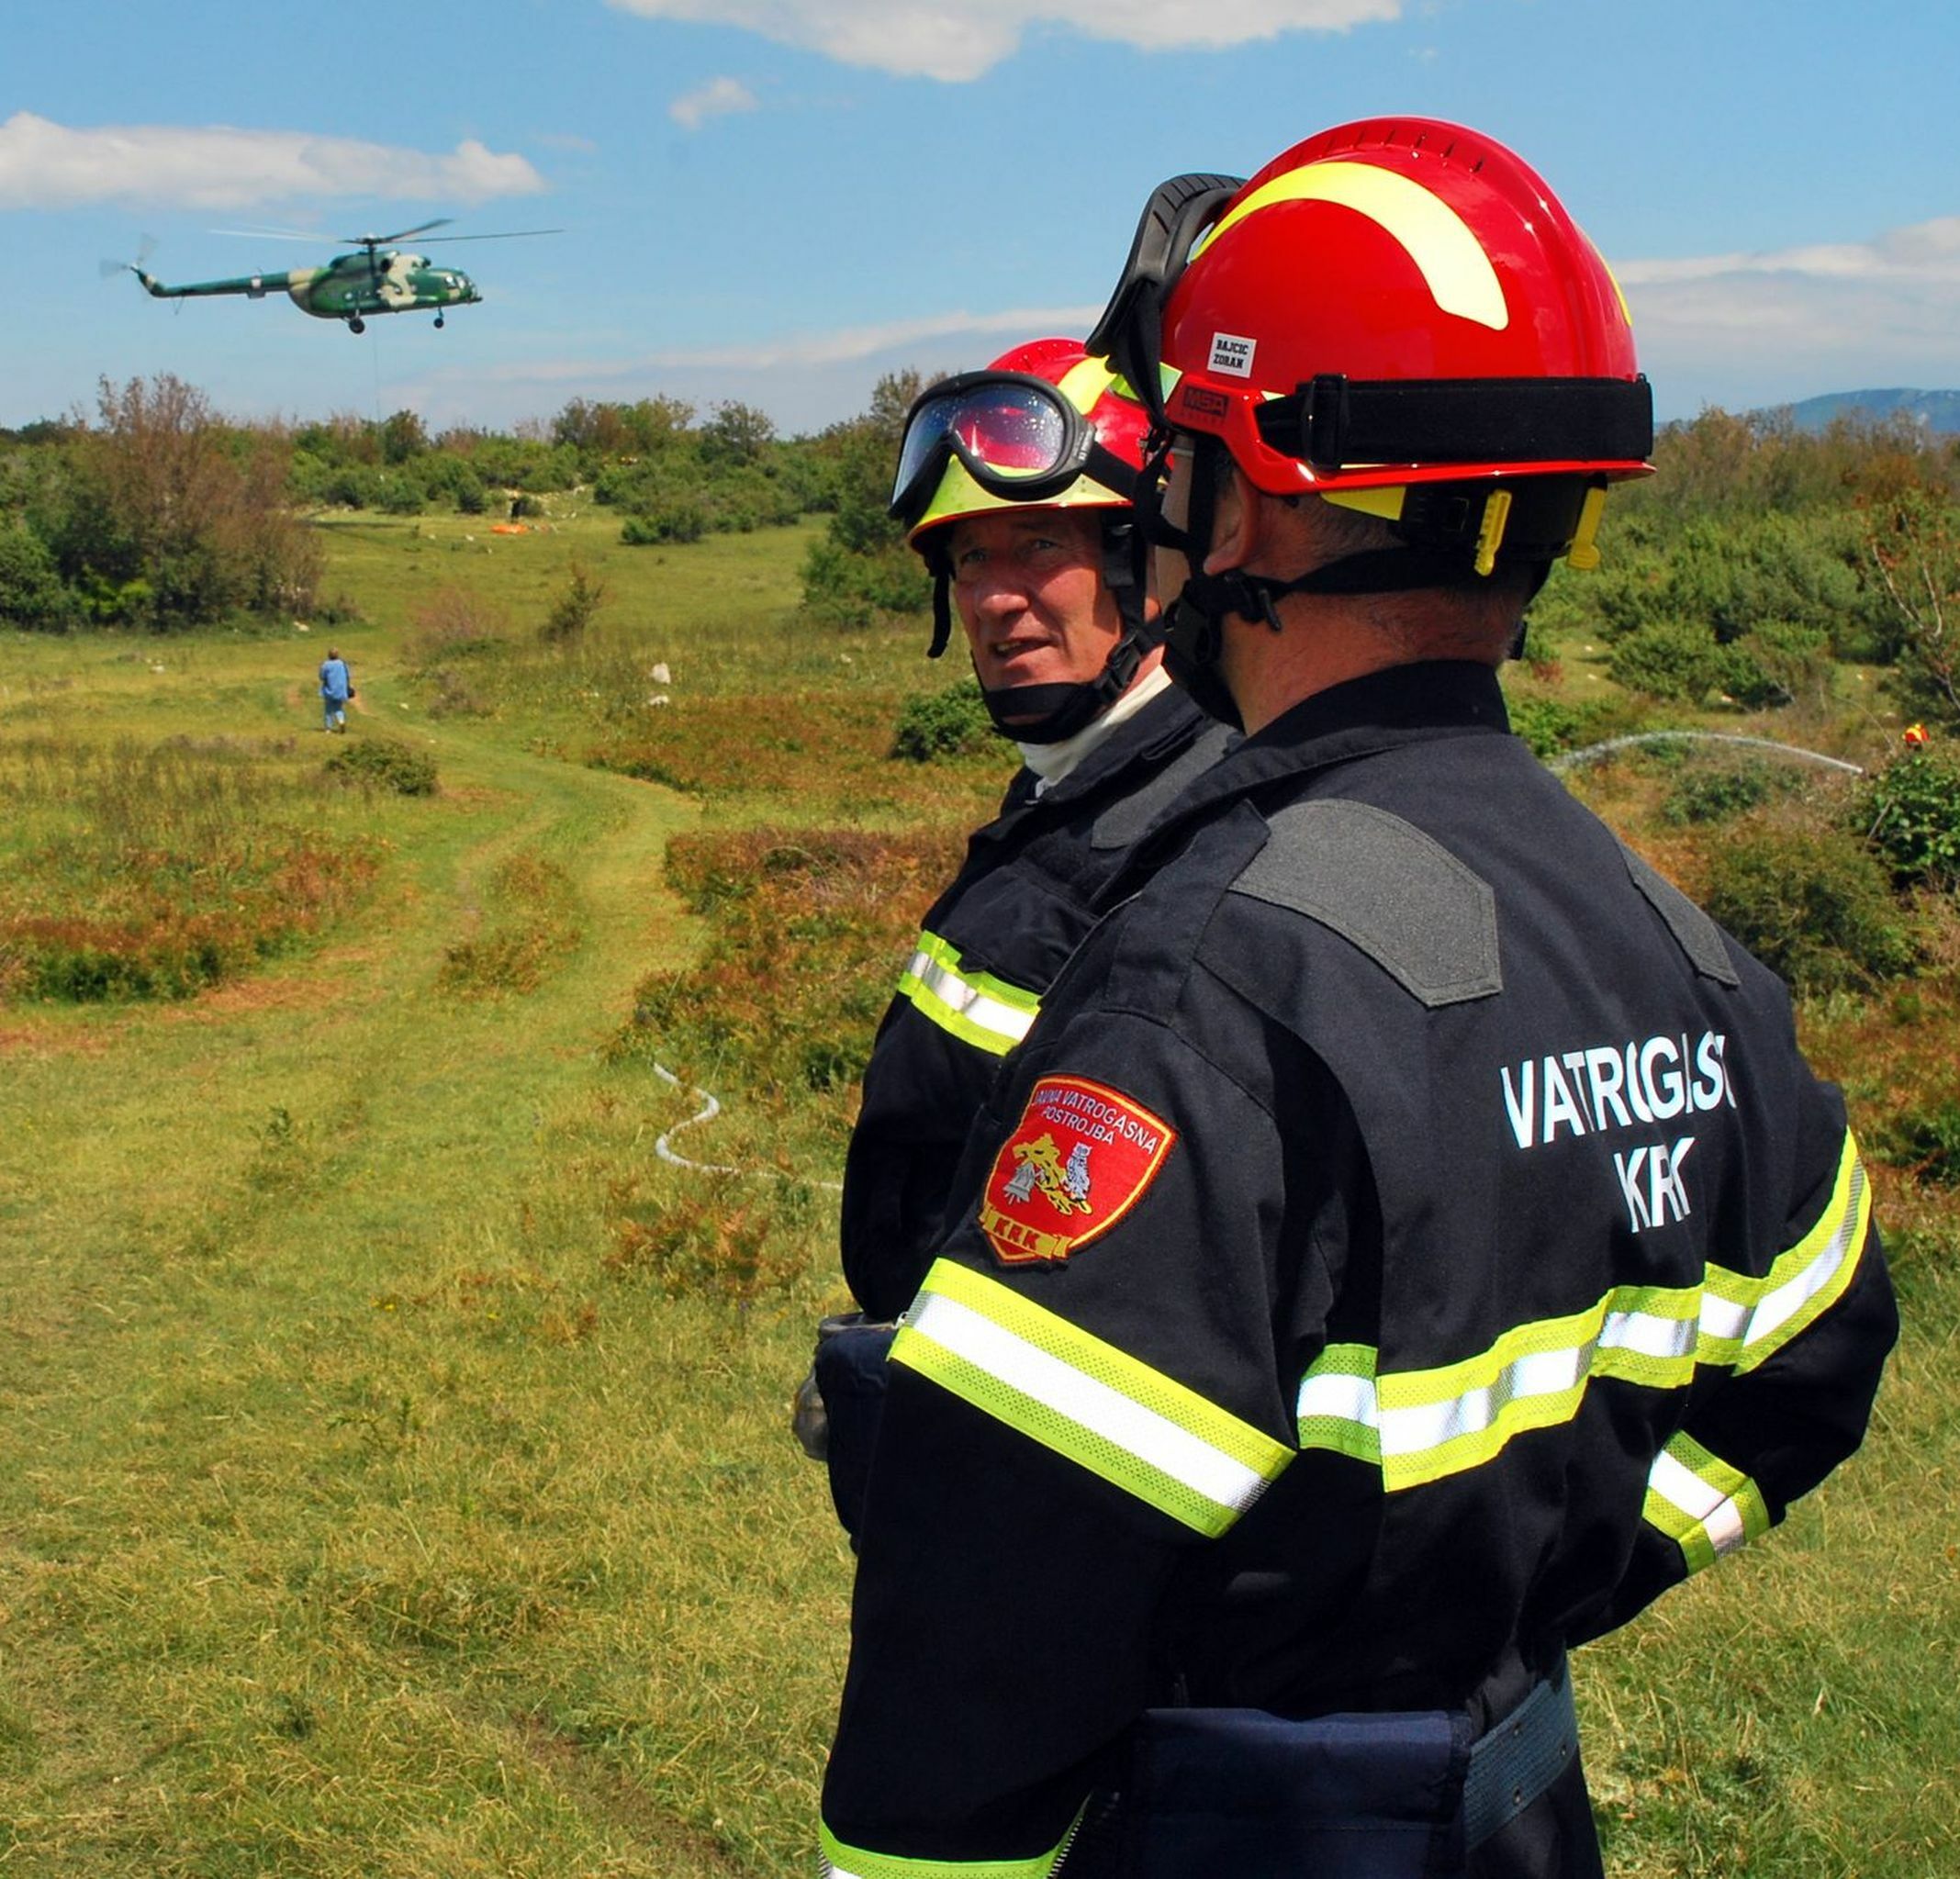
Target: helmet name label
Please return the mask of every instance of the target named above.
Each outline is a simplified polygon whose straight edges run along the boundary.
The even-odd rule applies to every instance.
[[[1215,331],[1212,334],[1209,355],[1209,370],[1214,373],[1242,378],[1250,378],[1257,344],[1255,338]]]
[[[980,1201],[979,1224],[1000,1262],[1009,1265],[1060,1261],[1114,1225],[1148,1191],[1177,1134],[1159,1117],[1114,1089],[1078,1077],[1061,1076],[1040,1079],[1031,1093],[1020,1121],[999,1151]]]

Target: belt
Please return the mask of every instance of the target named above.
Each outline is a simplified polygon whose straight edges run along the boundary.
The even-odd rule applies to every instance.
[[[1576,1715],[1569,1670],[1562,1656],[1551,1675],[1535,1686],[1515,1710],[1472,1745],[1464,1792],[1464,1825],[1466,1843],[1473,1849],[1500,1830],[1548,1789],[1572,1762],[1577,1750]]]

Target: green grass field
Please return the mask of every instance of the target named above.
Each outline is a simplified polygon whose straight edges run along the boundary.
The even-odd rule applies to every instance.
[[[785,1421],[816,1315],[836,1305],[834,1191],[860,1050],[932,887],[1003,778],[994,752],[922,767],[885,755],[899,704],[958,675],[923,665],[924,627],[840,635],[800,625],[794,601],[807,528],[627,551],[607,517],[564,515],[535,534],[491,537],[481,521],[358,518],[328,525],[330,617],[256,637],[0,639],[0,1871],[11,1875],[513,1874],[754,1879],[810,1870],[820,1773],[845,1655],[850,1557]],[[1579,1660],[1587,1754],[1616,1875],[1919,1879],[1960,1869],[1960,1615],[1954,1523],[1960,1210],[1950,1189],[1879,1170],[1910,1325],[1867,1450],[1777,1534]],[[1865,1113],[1950,1087],[1960,1028],[1951,956],[1902,998],[1835,999],[1805,1013],[1815,1049]],[[325,758],[366,744],[433,762],[432,795],[327,775]],[[347,738],[320,734],[312,671],[331,638],[360,686]],[[1654,779],[1631,765],[1580,785],[1618,821],[1648,813]],[[582,632],[540,637],[576,569],[604,594]],[[704,1085],[725,1108],[670,1147],[733,1176],[677,1167],[655,1145],[700,1110]],[[202,952],[165,945],[195,913]]]

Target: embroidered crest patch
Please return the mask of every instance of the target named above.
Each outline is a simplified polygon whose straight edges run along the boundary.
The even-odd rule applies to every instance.
[[[1000,1261],[1009,1265],[1061,1260],[1106,1231],[1142,1197],[1177,1135],[1163,1121],[1117,1090],[1082,1078],[1045,1077],[1035,1086],[1020,1122],[1003,1144],[989,1176],[980,1203],[980,1225]]]

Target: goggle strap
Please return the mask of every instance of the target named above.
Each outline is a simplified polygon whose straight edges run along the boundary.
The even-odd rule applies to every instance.
[[[1652,453],[1653,426],[1651,386],[1646,379],[1514,378],[1356,381],[1330,373],[1302,383],[1293,394],[1260,404],[1254,416],[1260,437],[1272,448],[1324,472],[1337,472],[1350,464],[1641,461]]]
[[[1154,419],[1161,418],[1159,327],[1164,299],[1183,268],[1196,237],[1243,185],[1244,179],[1211,173],[1186,173],[1165,180],[1153,192],[1141,214],[1116,290],[1084,344],[1090,354],[1109,357]]]

